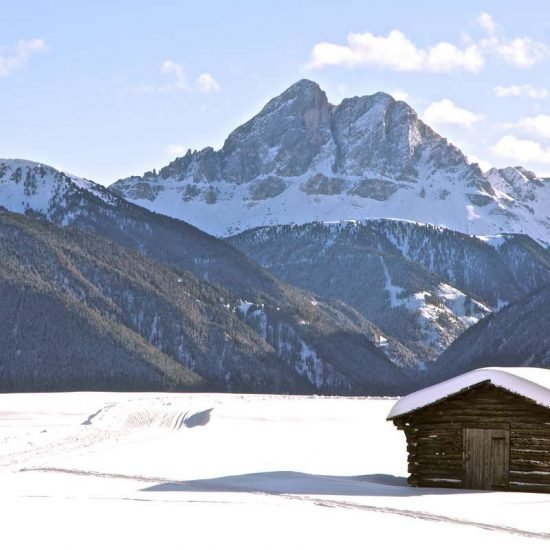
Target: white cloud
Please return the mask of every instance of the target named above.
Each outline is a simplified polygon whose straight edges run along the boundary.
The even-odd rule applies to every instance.
[[[493,19],[488,13],[482,13],[478,18],[478,23],[486,32],[488,36],[480,42],[480,47],[495,54],[500,57],[507,63],[519,68],[527,68],[532,66],[546,57],[550,54],[550,50],[545,44],[535,41],[528,37],[517,37],[508,41],[499,36],[498,28]]]
[[[352,67],[363,65],[374,65],[398,71],[416,71],[439,72],[445,73],[460,69],[472,72],[479,72],[484,65],[484,61],[478,48],[475,44],[471,44],[462,49],[448,42],[441,42],[427,48],[419,48],[412,42],[399,30],[393,30],[386,36],[377,36],[370,33],[350,33],[347,37],[347,45],[341,45],[328,42],[322,42],[314,45],[307,68],[320,68],[330,65],[338,65]]]
[[[506,63],[521,68],[530,67],[550,55],[550,49],[544,44],[527,37],[515,37],[507,40],[501,36],[500,29],[489,13],[481,13],[478,18],[478,22],[484,32],[484,37],[475,42],[463,34],[463,46],[444,41],[424,47],[420,47],[411,41],[402,31],[395,29],[389,32],[387,36],[370,33],[348,33],[345,44],[326,42],[320,42],[314,45],[306,69],[317,69],[329,66],[357,67],[369,65],[383,67],[390,70],[406,72],[420,71],[436,73],[447,73],[459,70],[475,73],[480,72],[484,67],[486,54],[492,54],[502,58]]]
[[[0,49],[0,77],[7,77],[14,71],[21,67],[35,54],[45,51],[47,47],[46,43],[43,39],[37,38],[29,40],[19,40],[13,47]]]
[[[537,115],[532,117],[526,117],[519,120],[514,126],[515,126],[524,130],[527,132],[537,135],[544,138],[550,138],[550,115]]]
[[[187,149],[183,145],[179,144],[170,144],[166,146],[166,151],[170,156],[174,156],[177,157],[182,156],[186,153]]]
[[[493,19],[491,15],[485,12],[478,15],[478,22],[483,29],[491,36],[495,35],[497,30],[497,26]]]
[[[544,99],[550,96],[550,90],[543,88],[537,88],[527,84],[522,85],[497,86],[493,89],[497,97],[507,97],[514,96],[516,97],[521,96],[536,99]]]
[[[209,73],[201,73],[197,79],[197,86],[198,90],[205,93],[216,92],[220,92],[220,86],[213,76]]]
[[[550,164],[550,147],[545,147],[538,142],[531,140],[520,139],[512,135],[504,135],[490,150],[496,155],[505,159],[523,164],[535,163]]]
[[[391,91],[390,94],[395,100],[400,101],[405,101],[409,98],[409,94],[403,90],[397,89],[398,90]]]
[[[173,61],[168,59],[163,62],[161,70],[162,74],[171,75],[175,76],[175,81],[172,87],[178,90],[185,91],[187,92],[192,90],[189,85],[188,85],[183,67],[179,64]]]
[[[451,99],[443,99],[440,101],[434,102],[426,108],[422,117],[425,122],[431,125],[444,124],[451,124],[469,128],[473,126],[477,122],[483,118],[482,116],[457,106]]]
[[[544,44],[534,41],[529,38],[524,37],[522,38],[516,38],[506,43],[499,42],[494,46],[496,53],[502,57],[508,64],[521,68],[527,68],[532,66],[548,56],[549,50]]]
[[[141,94],[148,94],[178,92],[189,93],[196,91],[207,93],[220,91],[220,86],[211,73],[206,72],[199,75],[194,85],[190,84],[187,78],[184,67],[180,64],[172,60],[168,59],[163,61],[161,68],[161,74],[169,76],[173,79],[171,83],[161,85],[153,84],[141,84],[130,88],[134,93]]]
[[[506,123],[499,125],[503,128],[512,129],[520,129],[525,133],[534,136],[550,139],[550,115],[545,115],[541,114],[530,117],[524,117],[513,123]]]

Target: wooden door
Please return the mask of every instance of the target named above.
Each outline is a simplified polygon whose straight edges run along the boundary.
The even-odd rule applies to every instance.
[[[464,474],[463,487],[469,489],[476,489],[495,490],[508,488],[509,456],[509,429],[504,429],[463,428],[463,464]]]

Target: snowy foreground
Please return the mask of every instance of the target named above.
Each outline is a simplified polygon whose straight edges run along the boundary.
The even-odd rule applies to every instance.
[[[550,544],[550,495],[423,489],[407,487],[405,437],[384,419],[394,403],[393,399],[330,398],[201,394],[68,394],[0,395],[0,498],[2,549],[45,548],[65,549],[86,548],[288,549],[335,548],[462,548],[469,543],[490,548],[548,548]]]

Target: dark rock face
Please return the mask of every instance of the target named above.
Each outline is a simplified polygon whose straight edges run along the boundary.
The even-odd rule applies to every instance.
[[[384,180],[367,178],[360,181],[350,190],[350,194],[366,198],[370,198],[379,201],[385,201],[398,190],[401,186],[390,181]]]
[[[273,176],[269,176],[257,180],[251,184],[249,191],[249,198],[252,200],[263,200],[275,197],[279,195],[285,190],[287,186],[283,178]]]
[[[423,157],[436,170],[454,170],[468,166],[465,156],[419,120],[415,112],[406,104],[384,93],[346,99],[336,107],[329,103],[325,94],[316,83],[302,79],[268,103],[259,114],[230,134],[221,150],[216,152],[211,148],[185,155],[159,171],[158,179],[192,180],[196,182],[227,182],[241,184],[269,174],[285,177],[298,177],[316,166],[334,173],[349,176],[361,176],[368,172],[407,181],[417,181],[416,165]],[[480,184],[484,177],[475,165],[465,170],[473,185]],[[113,189],[120,193],[128,193],[127,184],[138,185],[134,178],[115,183]]]
[[[332,124],[335,140],[338,147],[338,169],[349,175],[362,175],[367,167],[385,176],[399,176],[407,171],[414,160],[416,148],[420,140],[420,134],[418,126],[418,119],[412,110],[404,102],[396,102],[390,95],[379,93],[371,96],[344,99],[335,109]]]
[[[305,173],[325,146],[331,141],[330,120],[330,107],[325,93],[314,82],[303,80],[292,86],[281,95],[269,102],[259,114],[230,134],[220,152],[223,179],[230,182],[241,183],[248,182],[259,176],[273,173],[279,176],[296,176]]]
[[[192,179],[195,183],[224,181],[241,184],[269,174],[277,176],[294,176],[303,174],[320,153],[325,145],[331,141],[330,119],[331,107],[324,92],[314,82],[303,80],[292,86],[281,95],[269,102],[258,115],[231,133],[226,140],[221,150],[217,152],[210,147],[198,152],[188,151],[185,156],[177,159],[159,171],[158,178],[163,179],[173,178],[179,180]],[[120,193],[125,189],[126,179],[114,185],[113,189]]]
[[[339,195],[344,189],[345,184],[343,180],[339,178],[329,177],[319,173],[310,178],[302,184],[301,188],[307,195]]]

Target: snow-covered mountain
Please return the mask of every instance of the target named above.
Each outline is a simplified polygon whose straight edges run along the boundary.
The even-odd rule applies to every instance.
[[[74,249],[72,227],[102,237],[100,248],[110,244],[132,249],[159,262],[142,265],[152,271],[140,279],[154,296],[160,291],[152,282],[162,266],[174,270],[172,280],[187,281],[187,275],[177,275],[182,270],[188,271],[209,283],[225,289],[229,297],[211,298],[219,303],[206,314],[209,322],[216,324],[221,321],[220,307],[229,307],[238,326],[242,321],[258,335],[269,351],[262,356],[254,353],[253,347],[248,347],[249,359],[260,364],[241,380],[242,386],[255,391],[275,391],[274,378],[262,374],[263,366],[272,371],[272,356],[278,357],[282,379],[286,379],[286,391],[312,391],[328,393],[400,393],[412,383],[406,369],[416,365],[409,350],[343,302],[326,300],[283,283],[224,241],[211,236],[184,222],[155,213],[130,203],[98,185],[33,162],[0,160],[0,206],[27,215],[29,227],[34,227],[30,218],[38,217],[72,229],[65,237],[43,223],[32,231],[35,237],[44,234],[46,239],[59,241],[57,250]],[[113,304],[122,299],[116,314],[131,309],[130,298],[121,288],[117,268],[122,274],[126,268],[115,260],[123,254],[115,249],[107,260],[99,260],[94,253],[77,280],[86,281],[88,271],[118,265],[102,278],[102,288],[95,290],[108,298],[99,302],[93,297],[97,312],[110,318]],[[171,360],[179,360],[178,352],[167,335],[172,333],[177,317],[163,314],[158,307],[159,319],[148,310],[149,321],[141,324],[139,312],[132,311],[132,331],[139,325],[140,337],[151,338],[151,344],[163,352],[170,350]],[[5,213],[0,216],[10,221],[0,226],[0,241],[10,244],[1,250],[0,259],[8,267],[14,263],[27,276],[30,263],[21,259],[36,244],[33,239],[15,239],[10,224],[25,224]],[[228,389],[235,387],[235,373],[211,354],[200,357],[191,368],[209,380],[215,379]],[[52,289],[52,281],[45,279],[41,286],[48,287],[58,297],[68,292],[73,297],[85,299],[82,289],[67,288],[65,276],[60,274],[56,282],[61,288]],[[55,262],[40,252],[29,256],[36,257],[34,271],[51,268],[60,272],[66,267],[63,258],[59,269],[53,267],[59,260],[52,252]],[[7,324],[6,337],[11,337],[11,320],[17,315],[21,300],[6,303],[2,313]],[[225,332],[228,346],[239,346],[246,333],[238,328]],[[36,339],[38,332],[31,326],[34,349],[48,351],[54,344]],[[79,338],[72,338],[67,350],[78,355]],[[283,373],[289,366],[298,385]],[[195,330],[187,323],[180,319],[183,330]],[[62,307],[56,307],[57,319],[63,318]],[[80,269],[75,263],[69,273]],[[95,292],[85,283],[85,291]],[[212,349],[221,349],[212,341]]]
[[[214,235],[229,235],[250,228],[264,225],[388,217],[420,221],[448,227],[469,234],[525,233],[542,242],[550,243],[549,181],[539,180],[540,185],[529,183],[530,193],[521,185],[494,183],[494,174],[484,175],[476,164],[470,164],[462,152],[422,122],[410,106],[384,93],[345,99],[338,105],[332,105],[318,85],[310,80],[300,80],[267,104],[260,113],[231,133],[219,151],[209,148],[187,153],[160,170],[117,181],[110,188],[127,199],[154,211],[184,220]]]
[[[530,233],[544,243],[549,244],[550,226],[550,178],[540,178],[534,173],[520,166],[500,169],[493,168],[484,174],[502,202],[506,204],[510,216],[515,216],[519,220],[525,220],[525,229],[521,232]],[[528,222],[530,216],[539,224],[543,234],[536,233]],[[544,229],[546,229],[546,239],[544,235]]]
[[[94,183],[33,162],[0,160],[0,205],[10,210],[41,216],[59,225],[76,227],[136,250],[168,266],[188,270],[210,282],[222,285],[240,302],[239,313],[276,351],[319,387],[335,388],[332,370],[337,363],[346,364],[345,371],[358,362],[353,351],[343,357],[341,350],[363,350],[361,362],[374,353],[370,361],[379,362],[382,369],[378,375],[386,379],[384,358],[396,365],[409,368],[434,360],[461,333],[488,313],[549,281],[550,265],[546,250],[526,236],[506,234],[477,238],[425,224],[383,220],[264,227],[247,231],[230,239],[231,246],[181,221],[161,215],[131,203]],[[278,278],[328,299],[343,300],[351,308],[339,302],[331,303],[282,284]],[[338,338],[325,338],[337,328]],[[273,276],[260,269],[256,262],[271,271]]]
[[[475,237],[425,224],[392,220],[367,220],[362,222],[312,223],[301,225],[270,226],[249,230],[228,238],[229,242],[281,279],[322,296],[345,301],[413,352],[419,364],[433,360],[466,329],[475,324],[487,314],[550,282],[550,253],[526,235],[503,235],[496,237]]]
[[[0,206],[10,211],[20,213],[33,212],[41,214],[51,221],[61,225],[67,225],[78,213],[82,208],[86,209],[87,204],[100,202],[111,206],[115,206],[123,202],[104,187],[88,180],[62,172],[52,167],[32,161],[19,159],[0,159]]]
[[[408,105],[382,93],[348,99],[334,107],[317,84],[303,79],[267,104],[259,114],[229,135],[222,149],[190,152],[158,171],[116,182],[110,189],[31,161],[0,160],[0,207],[92,233],[147,256],[172,269],[186,270],[229,291],[234,313],[260,336],[272,353],[310,389],[331,393],[407,391],[415,382],[417,367],[434,360],[465,330],[490,313],[548,282],[550,267],[546,245],[550,244],[550,182],[520,167],[482,172],[457,149],[423,123]],[[211,235],[230,236],[230,244]],[[389,218],[418,220],[410,223]]]
[[[550,178],[539,178],[535,173],[520,166],[499,169],[493,168],[486,172],[485,176],[489,181],[495,190],[499,191],[506,194],[513,200],[517,200],[529,203],[534,203],[534,207],[542,210],[545,206],[548,207],[548,203],[544,204],[538,203],[540,198],[549,199],[548,193],[545,197],[542,192],[550,183]]]

